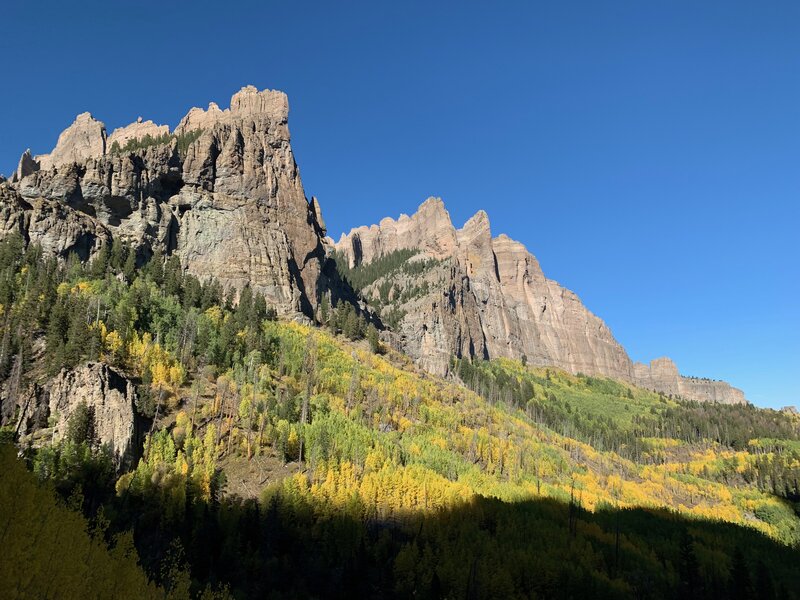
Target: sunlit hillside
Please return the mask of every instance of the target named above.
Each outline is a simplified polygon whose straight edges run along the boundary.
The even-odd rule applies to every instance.
[[[586,597],[660,597],[685,588],[697,597],[725,597],[741,575],[750,589],[790,595],[797,589],[798,479],[800,472],[800,422],[796,415],[751,407],[690,404],[614,381],[528,367],[514,361],[471,362],[454,359],[449,379],[433,378],[381,343],[374,328],[348,305],[330,307],[321,326],[277,320],[263,299],[246,289],[236,300],[216,286],[185,275],[176,259],[151,261],[141,273],[130,268],[125,246],[117,245],[88,266],[73,260],[62,266],[12,238],[0,246],[0,315],[4,322],[3,373],[19,368],[32,380],[89,361],[105,362],[137,382],[137,412],[152,424],[141,442],[142,457],[129,472],[115,473],[105,449],[92,436],[91,415],[77,410],[62,441],[51,445],[52,427],[18,440],[34,475],[93,523],[105,524],[94,539],[108,542],[131,530],[142,568],[155,582],[175,591],[190,576],[192,589],[278,597],[318,596],[334,582],[337,595],[452,597],[545,597],[570,586]],[[47,560],[41,549],[30,548],[15,560]],[[24,370],[11,359],[23,353]],[[164,570],[163,556],[171,556],[172,568]],[[16,519],[4,506],[5,523]],[[25,343],[39,350],[24,355]]]

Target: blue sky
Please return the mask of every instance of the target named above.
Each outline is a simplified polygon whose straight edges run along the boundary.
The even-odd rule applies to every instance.
[[[428,195],[442,196],[457,226],[482,207],[489,213],[495,235],[503,232],[525,243],[539,259],[546,274],[577,292],[592,311],[602,317],[637,361],[670,355],[685,374],[725,379],[742,388],[756,405],[800,404],[800,243],[800,4],[793,2],[428,2],[255,2],[251,3],[149,2],[14,3],[4,8],[0,53],[5,67],[0,92],[0,172],[11,173],[23,149],[46,153],[77,113],[88,110],[112,129],[142,116],[174,126],[189,107],[215,101],[226,107],[231,94],[246,84],[281,89],[290,94],[292,142],[308,194],[319,197],[331,234],[414,210]]]

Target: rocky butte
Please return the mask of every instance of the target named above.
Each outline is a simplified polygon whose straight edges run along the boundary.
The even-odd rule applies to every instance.
[[[339,255],[351,268],[404,249],[419,251],[408,260],[428,260],[426,269],[409,277],[396,270],[370,284],[364,295],[380,297],[381,288],[388,305],[402,317],[397,328],[401,348],[432,373],[445,374],[451,356],[487,358],[506,357],[527,360],[530,365],[555,366],[571,372],[612,377],[667,394],[694,400],[727,403],[746,403],[743,392],[724,382],[682,377],[670,358],[655,359],[650,365],[634,364],[603,321],[589,311],[575,294],[545,276],[536,258],[521,244],[504,235],[492,237],[488,215],[481,210],[460,229],[455,229],[441,199],[429,197],[413,216],[402,215],[396,220],[387,217],[377,225],[357,227],[334,244]]]

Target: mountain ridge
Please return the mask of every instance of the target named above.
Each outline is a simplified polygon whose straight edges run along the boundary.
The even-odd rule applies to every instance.
[[[407,316],[401,326],[405,349],[425,367],[442,375],[448,367],[442,355],[434,356],[437,348],[443,344],[457,356],[488,358],[502,357],[524,359],[538,366],[553,365],[574,373],[608,376],[660,392],[693,400],[727,403],[746,403],[744,393],[724,382],[682,377],[672,359],[664,357],[653,360],[650,364],[634,363],[603,321],[584,306],[576,294],[545,276],[538,261],[524,245],[503,234],[492,237],[488,214],[481,209],[459,229],[454,226],[441,199],[432,197],[424,201],[413,215],[402,215],[397,219],[385,218],[376,225],[355,227],[333,244],[351,268],[371,262],[380,256],[402,249],[415,249],[435,259],[451,258],[455,264],[449,281],[461,305],[443,309],[432,296],[405,311]],[[438,337],[435,343],[425,343],[430,336]]]
[[[682,377],[670,359],[657,359],[648,365],[633,363],[606,324],[583,305],[577,295],[545,276],[535,256],[521,244],[502,234],[493,238],[488,214],[481,209],[459,229],[455,228],[441,199],[430,197],[412,215],[355,228],[335,242],[327,237],[319,201],[306,196],[292,150],[288,130],[289,103],[286,93],[244,86],[224,109],[212,102],[207,109],[191,108],[174,129],[140,118],[108,133],[104,124],[86,111],[61,133],[51,153],[34,155],[28,149],[10,180],[0,182],[0,234],[16,231],[46,251],[63,258],[75,251],[85,261],[121,240],[132,247],[140,265],[155,255],[177,256],[186,272],[203,280],[216,279],[224,288],[237,291],[248,285],[265,296],[281,315],[320,321],[323,304],[357,303],[354,292],[340,279],[330,256],[332,250],[346,256],[350,268],[399,249],[415,249],[442,263],[422,275],[422,280],[405,280],[405,300],[393,300],[397,313],[405,315],[397,325],[401,348],[431,373],[446,374],[452,357],[523,358],[538,366],[553,365],[574,373],[603,375],[691,400],[746,403],[742,392],[728,384]],[[398,298],[403,298],[403,284],[395,283]]]

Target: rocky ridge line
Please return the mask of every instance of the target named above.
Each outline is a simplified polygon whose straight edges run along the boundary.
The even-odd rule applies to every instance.
[[[545,277],[537,260],[523,245],[502,234],[493,238],[487,213],[480,211],[460,229],[454,228],[442,200],[429,197],[413,216],[402,215],[396,220],[386,217],[377,225],[357,227],[341,237],[334,247],[352,266],[369,263],[381,256],[403,249],[419,250],[422,255],[442,261],[440,265],[422,275],[429,291],[420,297],[408,299],[400,293],[395,293],[395,307],[406,313],[398,327],[401,347],[425,368],[437,374],[446,373],[450,356],[486,358],[505,357],[527,360],[531,365],[559,367],[570,372],[611,377],[653,390],[693,400],[726,403],[746,403],[743,392],[724,382],[693,379],[681,376],[673,362],[666,358],[654,360],[650,365],[634,364],[603,321],[588,310],[574,293]],[[395,281],[401,288],[421,285],[419,276],[413,281]],[[373,293],[383,281],[373,283]]]

